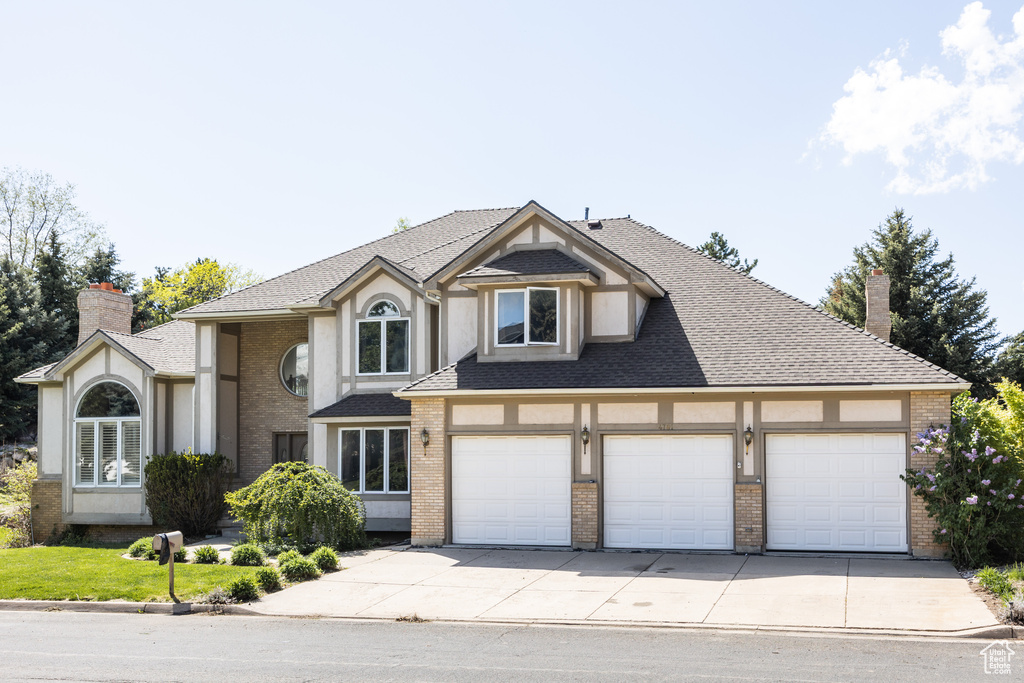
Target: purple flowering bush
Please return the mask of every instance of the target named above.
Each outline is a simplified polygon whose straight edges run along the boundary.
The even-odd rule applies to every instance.
[[[1014,385],[1004,382],[999,384],[1000,398],[980,402],[965,393],[953,400],[952,427],[932,428],[918,435],[918,442],[914,447],[915,452],[934,454],[938,459],[934,467],[908,471],[902,478],[910,487],[913,494],[922,497],[929,513],[936,521],[938,527],[934,533],[937,541],[947,543],[953,562],[960,568],[975,568],[990,563],[1015,560],[1024,557],[1024,473],[1020,440],[1010,401],[1003,400],[1005,394],[1014,394],[1013,398],[1021,397],[1021,390]]]

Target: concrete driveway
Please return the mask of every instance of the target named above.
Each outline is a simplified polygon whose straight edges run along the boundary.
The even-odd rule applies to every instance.
[[[911,560],[641,553],[542,551],[446,548],[438,549],[381,549],[342,555],[343,570],[265,597],[250,608],[265,614],[379,618],[418,617],[449,620],[661,624],[953,632],[998,625],[996,619],[949,563]]]

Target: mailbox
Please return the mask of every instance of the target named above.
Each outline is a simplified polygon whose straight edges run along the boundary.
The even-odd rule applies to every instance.
[[[159,552],[163,550],[164,538],[170,547],[169,548],[171,554],[182,548],[184,539],[181,531],[174,531],[163,534],[158,534],[153,537],[152,546],[155,551]]]

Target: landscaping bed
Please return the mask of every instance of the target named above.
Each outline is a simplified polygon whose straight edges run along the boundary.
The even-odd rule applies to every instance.
[[[983,593],[989,606],[1004,623],[1013,624],[1024,624],[1024,564],[1015,564],[997,568],[986,567],[976,572],[963,572],[975,589]]]

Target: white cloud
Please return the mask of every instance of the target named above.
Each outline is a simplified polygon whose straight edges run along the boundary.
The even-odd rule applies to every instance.
[[[832,116],[818,140],[842,146],[846,154],[843,162],[849,165],[858,154],[881,152],[897,172],[887,187],[898,193],[926,194],[964,188],[972,189],[991,179],[986,169],[991,162],[1024,164],[1024,141],[1020,135],[1024,118],[1024,7],[1013,16],[1014,37],[1005,40],[993,34],[987,23],[991,13],[978,1],[965,6],[958,23],[939,32],[944,56],[961,61],[965,73],[959,83],[952,82],[937,67],[923,67],[918,74],[906,73],[899,62],[906,52],[903,44],[895,55],[889,50],[865,70],[858,68],[843,87],[847,94],[834,103]]]

